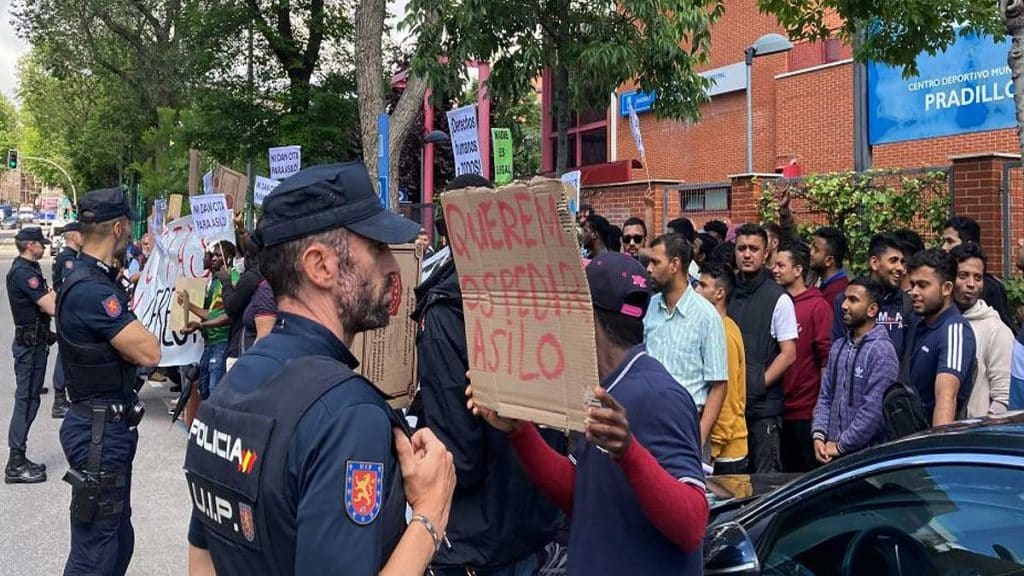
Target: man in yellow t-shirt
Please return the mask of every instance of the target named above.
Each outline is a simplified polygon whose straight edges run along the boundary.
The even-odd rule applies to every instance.
[[[715,475],[745,473],[747,466],[747,432],[745,416],[746,398],[746,374],[744,346],[740,329],[726,313],[727,305],[733,291],[735,279],[731,268],[724,264],[715,262],[702,265],[697,291],[714,306],[723,319],[726,339],[728,375],[726,397],[719,416],[711,432],[710,441],[710,455]]]

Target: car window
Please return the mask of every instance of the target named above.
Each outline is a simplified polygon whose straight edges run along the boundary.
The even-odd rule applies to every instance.
[[[1024,574],[1024,469],[976,465],[934,465],[905,468],[855,480],[804,499],[779,513],[765,533],[760,552],[764,567],[763,574],[770,576],[880,575],[910,574],[918,576],[969,574],[975,576]]]

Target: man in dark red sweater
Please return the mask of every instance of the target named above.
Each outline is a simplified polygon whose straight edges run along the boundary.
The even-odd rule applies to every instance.
[[[794,301],[798,330],[795,362],[783,375],[785,402],[782,431],[782,463],[784,472],[806,472],[817,466],[811,432],[811,424],[815,405],[819,394],[822,371],[828,363],[831,341],[830,335],[833,316],[832,309],[829,303],[818,289],[806,286],[805,275],[809,268],[810,251],[806,244],[795,242],[781,248],[773,268],[773,273],[777,282],[786,289]]]
[[[702,573],[702,541],[708,518],[708,505],[705,497],[697,412],[692,398],[658,361],[648,356],[642,343],[644,331],[642,320],[651,296],[646,272],[634,259],[624,254],[604,252],[591,261],[586,270],[594,306],[598,368],[601,384],[594,391],[602,406],[589,408],[586,423],[586,442],[580,442],[572,461],[546,445],[534,425],[497,416],[496,412],[476,405],[469,388],[470,408],[497,429],[506,432],[531,480],[571,518],[568,560],[568,576],[616,576],[627,574],[676,576]]]

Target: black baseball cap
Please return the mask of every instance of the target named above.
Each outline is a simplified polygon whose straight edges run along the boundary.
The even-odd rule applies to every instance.
[[[262,246],[268,247],[342,227],[375,241],[390,244],[411,243],[420,231],[421,225],[383,208],[366,168],[360,161],[308,167],[284,180],[264,199],[262,219],[253,238]]]
[[[115,187],[104,189],[94,190],[87,193],[78,203],[78,222],[89,224],[95,224],[113,220],[120,217],[125,216],[134,221],[141,220],[141,216],[131,207],[128,197],[120,187]]]
[[[73,232],[81,232],[81,224],[77,221],[73,221],[64,225],[62,229],[62,233]]]
[[[43,234],[41,228],[37,227],[26,227],[28,228],[23,228],[15,235],[15,241],[19,242],[28,241],[36,241],[47,246],[50,242]]]
[[[586,266],[586,273],[594,307],[636,318],[642,319],[646,313],[651,297],[650,281],[647,272],[637,260],[626,254],[605,251],[601,253]]]

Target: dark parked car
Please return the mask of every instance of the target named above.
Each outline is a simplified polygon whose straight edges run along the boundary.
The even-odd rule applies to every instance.
[[[851,455],[777,488],[778,481],[745,484],[737,480],[709,478],[713,513],[705,540],[705,575],[825,576],[952,575],[988,576],[1024,575],[1024,411],[995,418],[957,423]]]

